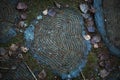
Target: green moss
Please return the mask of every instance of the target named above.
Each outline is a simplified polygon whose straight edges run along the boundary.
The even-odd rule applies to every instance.
[[[42,71],[44,69],[47,75],[46,79],[49,80],[53,80],[54,79],[54,75],[50,69],[47,69],[49,68],[45,65],[40,64],[29,54],[31,53],[27,53],[23,55],[24,57],[24,59],[25,61],[33,72],[36,70],[38,71]]]
[[[23,35],[21,32],[20,34],[19,34],[11,39],[11,40],[6,43],[2,43],[1,42],[0,47],[8,47],[13,43],[18,43],[22,44],[24,42]]]
[[[33,71],[35,69],[41,70],[41,68],[38,64],[36,60],[29,54],[31,53],[26,53],[22,56],[24,56],[25,61]]]
[[[93,50],[90,54],[89,52],[88,59],[86,60],[88,60],[85,67],[84,67],[82,72],[85,77],[85,78],[89,80],[92,76],[98,80],[99,80],[98,75],[98,73],[94,70],[98,67],[97,64],[97,57],[95,52],[94,54]],[[80,72],[80,76],[72,80],[81,80],[82,78],[81,74]]]
[[[28,14],[27,19],[26,21],[29,25],[31,21],[35,19],[38,14],[39,14],[44,10],[48,8],[54,7],[55,6],[54,1],[59,2],[57,3],[61,3],[60,4],[65,6],[67,4],[71,7],[72,7],[78,10],[79,9],[78,6],[80,1],[81,1],[83,0],[78,0],[74,1],[70,0],[34,0],[36,1],[32,0],[20,0],[22,1],[26,3],[27,3],[28,7],[27,12],[27,16]]]
[[[97,67],[97,58],[96,54],[91,52],[88,56],[88,60],[86,65],[84,69],[83,68],[83,73],[86,78],[90,78],[93,74],[94,77],[97,77],[97,72],[95,70]]]

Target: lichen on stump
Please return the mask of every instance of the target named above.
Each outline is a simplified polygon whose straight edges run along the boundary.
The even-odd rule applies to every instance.
[[[27,45],[30,49],[30,51],[35,58],[36,59],[44,64],[48,65],[53,71],[56,74],[60,75],[62,78],[63,79],[71,78],[75,77],[79,75],[79,73],[85,65],[87,56],[91,46],[89,42],[90,41],[87,41],[82,37],[85,33],[84,28],[84,24],[83,20],[81,16],[78,12],[73,9],[55,9],[55,10],[57,14],[54,16],[53,17],[49,16],[48,15],[43,17],[44,18],[37,23],[39,24],[33,25],[32,25],[26,29],[25,34],[26,37],[25,37]],[[33,35],[33,36],[30,36],[30,34]],[[27,37],[28,34],[29,38]],[[34,37],[34,41],[33,38],[33,37],[34,36]],[[32,30],[29,29],[31,28]],[[30,38],[32,37],[32,39]]]

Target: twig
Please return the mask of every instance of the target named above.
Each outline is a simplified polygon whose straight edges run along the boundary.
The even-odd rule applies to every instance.
[[[80,72],[82,76],[83,80],[86,80],[84,74],[83,76],[83,72],[81,70]]]
[[[34,74],[27,64],[24,62],[28,69],[31,73],[35,79],[36,80],[37,80],[36,76]]]

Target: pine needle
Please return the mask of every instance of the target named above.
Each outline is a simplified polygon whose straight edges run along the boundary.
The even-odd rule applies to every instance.
[[[83,76],[83,72],[81,70],[80,72],[82,76],[83,80],[86,80],[84,74]]]

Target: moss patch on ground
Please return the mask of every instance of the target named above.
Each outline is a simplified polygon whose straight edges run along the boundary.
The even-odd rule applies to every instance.
[[[99,80],[98,75],[97,69],[98,69],[97,57],[96,53],[92,52],[90,53],[89,53],[86,66],[85,67],[82,72],[83,72],[83,73],[86,78],[87,79],[89,79],[93,77],[98,79],[96,80]]]
[[[11,39],[9,39],[11,40],[6,43],[0,43],[0,47],[9,47],[12,43],[16,44],[20,43],[18,44],[23,44],[24,42],[23,36],[24,37],[22,33],[17,34],[15,37],[14,37]]]
[[[80,2],[83,2],[83,0],[74,0],[76,1],[68,0],[34,0],[36,1],[32,0],[20,0],[24,2],[28,5],[28,8],[26,12],[28,16],[27,15],[27,20],[26,21],[29,25],[31,21],[35,19],[38,14],[39,16],[41,12],[46,9],[49,8],[55,7],[55,2],[54,4],[55,1],[59,3],[64,6],[67,4],[71,7],[75,8],[75,9],[79,10],[79,8],[78,7]]]
[[[55,76],[49,68],[45,65],[41,64],[34,59],[30,54],[31,53],[26,53],[22,56],[24,56],[24,60],[28,65],[33,72],[38,71],[40,72],[44,69],[47,75],[48,76],[44,79],[49,80],[53,80]]]

